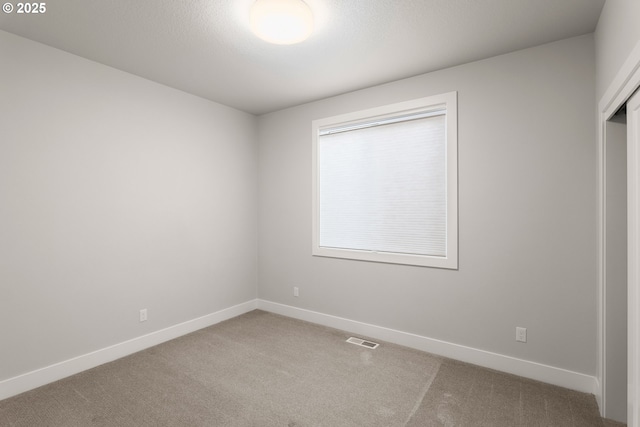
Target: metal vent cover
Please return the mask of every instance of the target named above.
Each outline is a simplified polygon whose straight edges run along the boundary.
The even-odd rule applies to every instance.
[[[376,349],[379,345],[380,344],[376,343],[358,338],[354,337],[351,337],[346,340],[346,342],[364,347],[371,349]]]

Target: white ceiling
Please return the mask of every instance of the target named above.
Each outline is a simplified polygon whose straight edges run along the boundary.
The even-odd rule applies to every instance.
[[[298,45],[271,45],[253,36],[248,27],[248,13],[253,0],[50,0],[43,15],[0,14],[0,29],[22,36],[172,87],[255,114],[260,114],[375,85],[594,31],[605,0],[305,0],[317,16],[316,30],[310,39]]]

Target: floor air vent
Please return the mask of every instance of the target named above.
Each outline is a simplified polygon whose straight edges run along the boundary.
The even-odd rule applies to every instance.
[[[373,349],[377,348],[380,344],[353,337],[351,337],[346,340],[349,343],[361,346],[368,348]]]

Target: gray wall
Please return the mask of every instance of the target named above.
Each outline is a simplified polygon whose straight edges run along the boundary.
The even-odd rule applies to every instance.
[[[626,123],[606,122],[606,189],[606,207],[605,240],[606,262],[605,266],[606,278],[605,298],[606,306],[606,390],[606,417],[626,423],[627,399],[627,180],[626,169],[627,130]]]
[[[597,100],[600,100],[633,49],[640,40],[640,0],[607,0],[602,11],[595,34],[597,83],[596,90]]]
[[[257,125],[255,117],[0,31],[0,256],[0,380],[8,378],[254,299],[257,291]],[[138,323],[138,309],[148,308],[149,321]]]
[[[594,48],[591,34],[411,78],[288,109],[259,117],[259,298],[337,316],[593,375],[596,370],[596,177]],[[458,91],[459,131],[459,219],[460,267],[458,271],[324,258],[311,256],[311,120],[450,91]],[[528,344],[515,342],[515,326],[528,327]],[[300,298],[293,298],[292,286],[300,287]]]

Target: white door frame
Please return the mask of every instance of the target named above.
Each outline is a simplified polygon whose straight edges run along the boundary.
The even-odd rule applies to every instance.
[[[628,190],[628,216],[633,219],[629,221],[628,240],[628,247],[629,259],[635,260],[628,272],[628,307],[632,308],[628,315],[628,355],[627,410],[628,426],[640,426],[640,273],[640,263],[638,255],[640,251],[640,143],[640,92],[637,92],[627,104],[627,145],[627,162],[631,167],[631,172],[628,176],[628,184],[632,185]]]
[[[606,141],[605,124],[636,90],[640,85],[640,42],[638,42],[598,104],[598,302],[598,352],[597,377],[599,381],[599,395],[596,396],[602,413],[606,412],[606,397],[604,393],[606,378],[606,353],[605,349],[606,337],[606,310],[605,303],[606,287],[605,264],[605,221],[606,217],[605,202],[605,147]],[[637,363],[640,356],[638,352],[640,337],[638,333],[638,326],[631,322],[636,322],[640,314],[640,306],[633,301],[629,301],[628,314],[628,342],[630,363]],[[640,213],[636,211],[633,215],[628,216],[628,243],[639,242],[638,235],[640,228]],[[628,412],[628,427],[640,427],[638,416],[640,412],[640,402],[630,402]],[[639,378],[631,378],[633,370],[628,373],[628,390],[629,396],[640,396],[640,389]],[[628,162],[628,177],[637,177],[639,173],[640,163]],[[628,259],[628,272],[635,272],[639,270],[640,262],[636,256]],[[632,283],[633,274],[629,274],[629,280],[628,285],[635,295],[639,292],[637,280]],[[637,194],[640,189],[640,183],[628,180],[628,192],[633,191]],[[640,147],[630,147],[636,150]],[[637,369],[634,376],[638,376]]]

